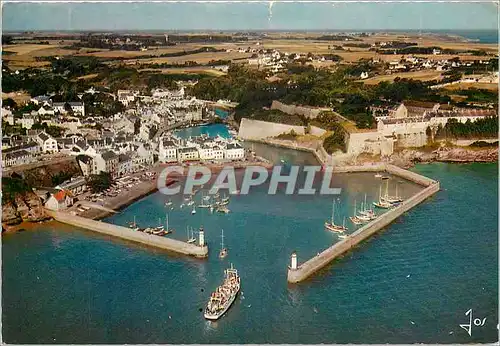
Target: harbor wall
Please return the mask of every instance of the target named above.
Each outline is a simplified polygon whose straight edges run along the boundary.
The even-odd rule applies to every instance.
[[[423,186],[430,186],[437,183],[437,181],[408,170],[403,169],[394,165],[388,164],[385,165],[385,170],[389,173],[403,178]]]
[[[314,147],[305,146],[298,144],[294,141],[286,142],[281,140],[265,139],[250,139],[249,141],[257,143],[261,143],[281,148],[291,149],[295,150],[308,152],[312,153],[321,165],[326,165],[331,157],[325,150],[320,142]]]
[[[290,104],[292,105],[282,103],[281,101],[273,100],[271,107],[272,110],[279,110],[284,113],[292,115],[301,115],[307,118],[315,119],[322,111],[332,111],[328,108],[321,108],[305,106],[296,105]]]
[[[391,223],[404,213],[439,191],[440,187],[439,182],[433,180],[405,170],[399,171],[401,169],[391,165],[387,165],[387,172],[397,175],[415,182],[419,182],[427,187],[410,198],[404,201],[398,206],[381,215],[341,241],[328,248],[316,256],[298,266],[297,269],[288,268],[288,282],[293,283],[297,283],[304,280],[322,268],[360,243]],[[359,171],[366,171],[363,166]],[[349,171],[353,172],[352,166]]]
[[[208,246],[201,247],[197,245],[187,243],[177,240],[171,239],[161,236],[154,235],[132,230],[132,229],[125,227],[103,222],[72,215],[65,212],[51,211],[47,209],[47,213],[57,221],[63,223],[83,228],[89,230],[128,240],[186,255],[204,258],[208,256]]]
[[[271,137],[275,137],[281,134],[289,133],[293,130],[296,134],[300,135],[304,135],[305,131],[304,126],[298,126],[282,124],[250,119],[246,118],[242,118],[241,121],[238,134],[238,137],[245,140],[260,139]]]
[[[333,168],[333,172],[336,173],[344,173],[365,172],[381,172],[386,170],[386,165],[382,163],[378,164],[366,164],[363,166],[334,166]]]

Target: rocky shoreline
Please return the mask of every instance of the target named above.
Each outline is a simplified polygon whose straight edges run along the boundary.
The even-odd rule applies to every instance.
[[[34,192],[29,192],[22,194],[16,196],[15,200],[2,205],[2,232],[6,231],[17,230],[23,227],[24,223],[35,223],[50,220],[51,218],[45,211],[41,200]]]
[[[432,151],[428,151],[413,149],[405,149],[392,155],[389,160],[390,163],[403,168],[408,168],[414,166],[414,164],[419,163],[445,162],[452,163],[494,162],[498,162],[498,148],[476,149],[452,147],[442,147]]]

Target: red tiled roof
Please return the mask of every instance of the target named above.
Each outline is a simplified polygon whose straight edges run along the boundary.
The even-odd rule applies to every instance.
[[[59,202],[63,201],[64,200],[66,196],[66,192],[64,190],[60,190],[60,191],[55,194],[54,193],[54,198]]]

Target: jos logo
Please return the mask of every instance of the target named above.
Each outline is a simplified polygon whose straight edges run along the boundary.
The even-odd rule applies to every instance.
[[[476,327],[480,327],[484,326],[486,321],[486,317],[482,319],[478,318],[473,319],[473,311],[474,310],[470,309],[464,314],[469,317],[469,323],[467,324],[460,324],[459,326],[465,330],[466,330],[469,335],[470,337],[472,332],[472,328],[473,324]]]

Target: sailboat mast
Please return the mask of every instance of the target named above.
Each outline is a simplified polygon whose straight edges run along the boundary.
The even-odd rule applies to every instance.
[[[223,229],[220,231],[222,232],[221,237],[221,251],[224,247],[223,240],[224,236],[223,233]]]
[[[331,223],[333,226],[334,222],[334,205],[335,203],[333,199],[332,204],[332,214]]]

